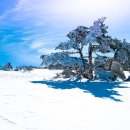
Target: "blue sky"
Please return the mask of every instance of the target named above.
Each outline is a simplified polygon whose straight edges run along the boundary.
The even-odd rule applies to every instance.
[[[0,3],[0,46],[0,65],[2,65],[9,61],[15,66],[20,65],[40,65],[41,61],[39,58],[41,54],[47,54],[53,51],[56,46],[62,41],[66,41],[66,34],[75,28],[80,25],[87,26],[91,26],[94,20],[105,16],[107,18],[105,22],[109,27],[109,34],[121,40],[125,38],[130,43],[130,12],[129,10],[130,0],[1,0]]]

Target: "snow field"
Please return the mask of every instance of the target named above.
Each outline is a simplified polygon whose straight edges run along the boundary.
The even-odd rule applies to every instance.
[[[56,89],[52,88],[46,84],[37,83],[36,84],[29,81],[34,81],[49,80],[53,78],[57,72],[56,70],[34,70],[31,72],[10,72],[0,71],[0,129],[3,130],[129,130],[130,128],[129,124],[130,118],[130,96],[129,92],[130,82],[125,82],[120,85],[125,86],[129,88],[119,88],[113,89],[119,92],[122,96],[118,97],[123,101],[121,102],[114,101],[108,98],[99,98],[95,97],[92,93],[86,93],[82,90],[78,88],[68,89]]]

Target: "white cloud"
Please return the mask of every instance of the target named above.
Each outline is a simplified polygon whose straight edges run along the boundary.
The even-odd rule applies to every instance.
[[[55,50],[55,48],[53,49],[43,48],[39,48],[38,51],[39,54],[45,54],[45,55],[57,52],[59,52],[59,50]]]
[[[45,43],[42,41],[33,41],[31,45],[30,44],[30,49],[37,49],[42,48]]]
[[[121,20],[119,22],[124,20],[130,15],[129,10],[130,1],[128,0],[52,0],[37,0],[37,2],[34,0],[21,0],[17,6],[17,7],[19,10],[19,14],[23,13],[21,14],[23,15],[19,16],[20,19],[21,16],[34,18],[40,25],[45,22],[47,21],[52,24],[58,23],[59,24],[60,22],[60,25],[69,24],[78,24],[82,23],[86,24],[91,22],[99,17],[105,16],[112,21],[115,22],[118,20]]]
[[[23,0],[19,0],[19,2],[16,7],[16,8],[11,11],[10,12],[11,16],[11,21],[15,21],[15,23],[25,24],[24,29],[24,36],[23,40],[31,40],[31,39],[35,41],[40,39],[55,39],[54,37],[56,37],[60,39],[60,34],[64,34],[64,37],[71,30],[80,25],[91,26],[93,21],[101,17],[106,16],[107,18],[105,22],[109,27],[109,31],[111,35],[115,35],[115,37],[127,38],[128,31],[126,29],[127,26],[130,26],[130,12],[129,10],[130,0],[52,0]],[[54,44],[55,40],[52,40],[52,44]],[[121,31],[124,35],[120,35]],[[55,36],[59,34],[59,37]],[[51,35],[53,38],[50,38]],[[9,11],[8,14],[9,16]],[[50,28],[45,28],[48,27]],[[54,33],[53,35],[51,34]]]
[[[42,41],[38,40],[40,41],[33,41],[31,45],[30,43],[30,49],[32,50],[36,50],[39,55],[46,54],[54,53],[55,52],[59,52],[59,50],[55,50],[55,46],[54,48],[46,46],[48,45],[48,42]]]

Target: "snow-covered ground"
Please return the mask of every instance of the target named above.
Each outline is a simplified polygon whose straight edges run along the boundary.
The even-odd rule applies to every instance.
[[[34,70],[30,72],[16,72],[12,71],[8,72],[4,71],[0,71],[0,130],[130,130],[130,86],[130,82],[118,83],[120,82],[90,82],[56,81],[51,81],[57,72],[56,70],[41,70]]]

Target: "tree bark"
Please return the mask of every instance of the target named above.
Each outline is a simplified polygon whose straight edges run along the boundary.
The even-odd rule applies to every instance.
[[[92,44],[90,42],[88,49],[88,55],[89,69],[89,77],[91,81],[93,78],[93,70],[92,57],[92,50],[93,52]]]
[[[85,71],[85,64],[83,55],[82,50],[79,50],[79,52],[83,65],[83,71]]]

